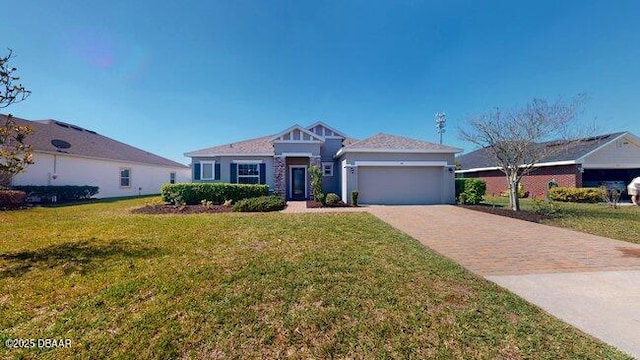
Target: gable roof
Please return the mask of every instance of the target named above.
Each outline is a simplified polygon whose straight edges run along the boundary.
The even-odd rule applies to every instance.
[[[271,139],[271,141],[278,142],[292,142],[296,141],[313,142],[324,142],[324,138],[304,128],[297,124],[275,135]],[[298,139],[295,138],[297,134]]]
[[[190,157],[224,155],[251,155],[274,156],[274,148],[271,140],[273,135],[263,136],[264,137],[255,138],[237,142],[220,145],[188,152],[183,155]]]
[[[308,130],[318,135],[326,137],[337,137],[348,138],[345,134],[329,126],[322,121],[318,121],[306,127]],[[320,129],[323,129],[323,134],[319,133]]]
[[[33,133],[25,138],[25,143],[31,145],[35,152],[42,152],[73,155],[98,159],[122,161],[170,167],[188,168],[187,166],[112,139],[75,125],[54,120],[33,121],[12,117],[19,126],[29,126],[33,129]],[[71,146],[66,149],[58,149],[52,144],[52,140],[62,140]],[[0,114],[0,118],[3,122],[7,116]]]
[[[618,132],[615,133],[600,135],[577,140],[566,149],[543,159],[537,164],[542,166],[548,163],[575,162],[605,145],[629,133],[626,132]],[[482,148],[460,156],[456,157],[456,161],[461,167],[461,171],[472,171],[475,169],[485,169],[498,168],[498,164],[491,156],[488,148]],[[570,141],[560,141],[556,140],[535,144],[535,146],[541,147],[565,145]]]
[[[461,149],[444,145],[424,141],[405,137],[381,133],[346,146],[339,151],[337,155],[347,152],[406,152],[429,153],[454,153],[461,152]]]

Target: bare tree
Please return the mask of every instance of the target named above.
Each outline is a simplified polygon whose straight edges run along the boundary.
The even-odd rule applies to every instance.
[[[0,127],[0,185],[9,181],[12,175],[22,172],[28,164],[33,164],[31,146],[24,143],[26,137],[33,132],[29,126],[20,126],[16,123],[11,114],[5,116],[1,116]],[[31,92],[25,89],[23,85],[19,83],[20,78],[15,73],[17,69],[9,64],[10,60],[15,56],[10,48],[8,54],[0,58],[0,109],[5,108],[15,103],[21,102],[29,96]]]
[[[511,208],[516,211],[520,210],[518,195],[518,186],[523,177],[530,173],[535,165],[574,146],[575,142],[592,130],[578,127],[577,117],[586,99],[586,95],[582,94],[569,101],[560,99],[552,103],[542,99],[535,99],[523,107],[505,111],[498,109],[469,118],[464,127],[459,129],[459,136],[461,140],[472,143],[485,149],[487,154],[495,163],[505,175],[507,181]],[[542,143],[553,139],[555,141]]]

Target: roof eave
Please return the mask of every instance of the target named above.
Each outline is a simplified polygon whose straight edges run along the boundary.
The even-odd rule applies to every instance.
[[[544,162],[535,164],[531,167],[561,166],[568,165],[582,164],[576,160],[567,160],[565,161]],[[484,171],[500,170],[503,167],[497,167],[488,167],[476,168],[456,170],[455,173],[466,173]],[[519,167],[525,167],[530,165],[522,165]]]
[[[336,156],[340,156],[345,153],[351,152],[352,153],[426,153],[424,154],[433,153],[454,154],[464,151],[458,148],[444,149],[384,149],[350,148],[341,148],[336,154]]]
[[[194,157],[208,157],[239,156],[274,156],[274,153],[206,153],[202,154],[202,153],[199,154],[195,152],[187,152],[189,153],[184,153],[184,156],[193,158]]]
[[[33,152],[36,153],[41,153],[50,155],[65,156],[75,157],[87,159],[92,159],[104,161],[119,162],[123,162],[127,163],[144,165],[151,166],[156,166],[170,168],[182,168],[189,169],[189,165],[182,164],[175,162],[175,165],[163,164],[157,164],[146,162],[134,161],[130,160],[118,159],[107,158],[85,155],[63,152],[34,149]]]

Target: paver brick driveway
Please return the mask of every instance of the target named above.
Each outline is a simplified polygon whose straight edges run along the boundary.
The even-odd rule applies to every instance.
[[[435,251],[456,261],[468,269],[506,288],[568,323],[640,359],[640,245],[610,239],[573,231],[475,211],[452,206],[367,206],[367,211],[414,238]]]
[[[610,239],[565,229],[480,212],[447,205],[434,205],[430,206],[377,206],[367,207],[368,211],[391,225],[406,233],[437,252],[454,260],[473,272],[483,276],[542,273],[623,270],[640,270],[640,245]]]

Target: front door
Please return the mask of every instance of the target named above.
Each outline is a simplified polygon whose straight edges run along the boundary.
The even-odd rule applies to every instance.
[[[291,167],[291,196],[292,200],[302,200],[306,199],[306,167]]]

